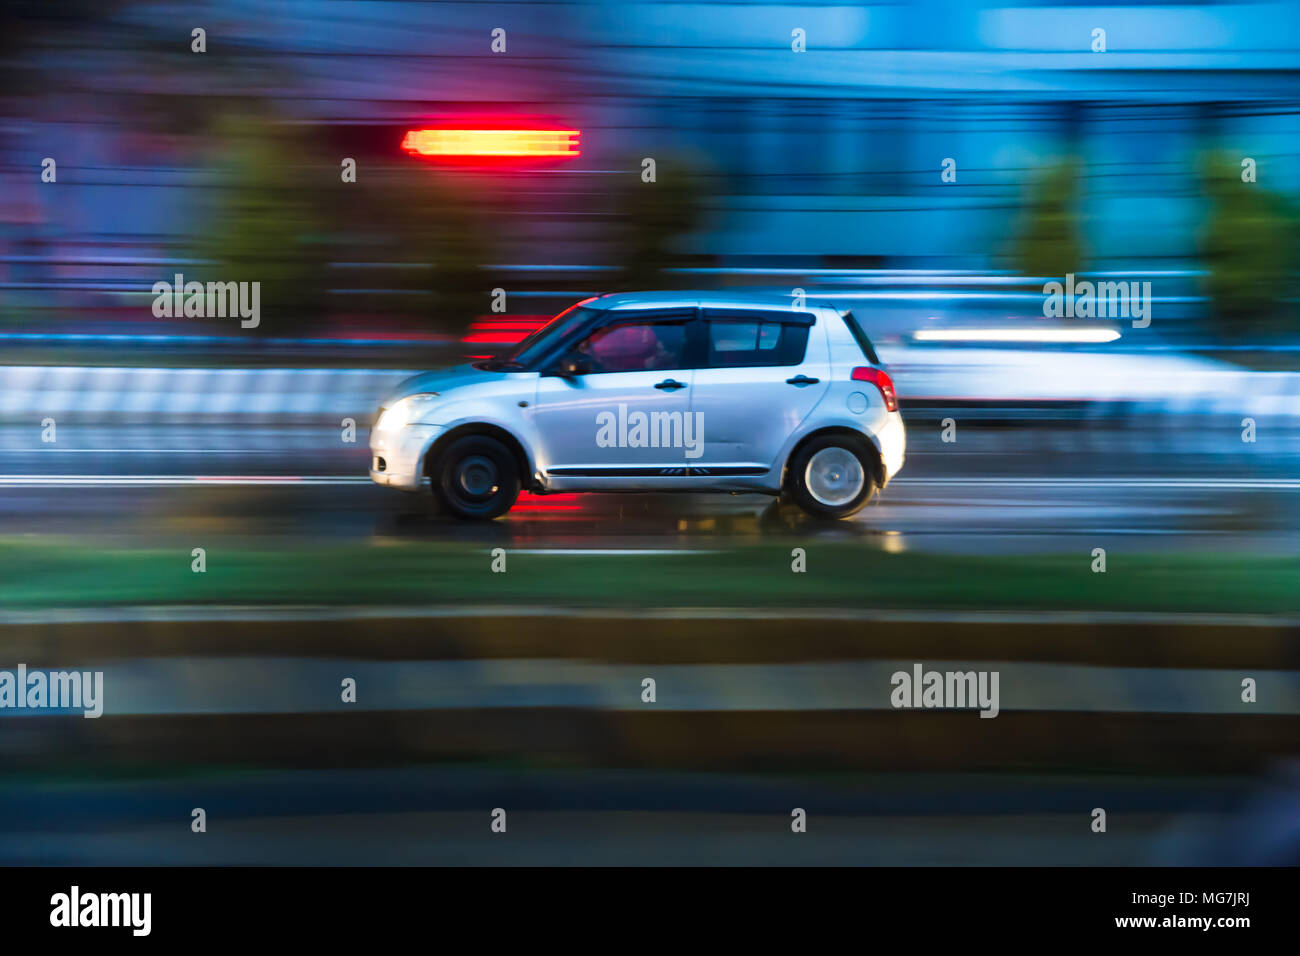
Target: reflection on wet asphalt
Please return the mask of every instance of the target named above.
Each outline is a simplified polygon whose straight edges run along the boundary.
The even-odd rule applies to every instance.
[[[339,485],[287,484],[252,486],[0,487],[0,517],[8,533],[170,540],[198,533],[287,540],[319,537],[360,541],[375,540],[459,541],[524,548],[708,548],[783,537],[848,542],[885,550],[980,551],[991,553],[1043,552],[1073,546],[1074,539],[1141,538],[1142,550],[1157,551],[1197,544],[1219,549],[1292,554],[1300,545],[1300,483],[1233,486],[1156,480],[1138,485],[1090,481],[1023,485],[982,482],[943,484],[902,478],[852,521],[824,522],[808,518],[797,509],[762,495],[526,495],[507,517],[491,523],[465,523],[437,514],[427,499],[353,482]]]

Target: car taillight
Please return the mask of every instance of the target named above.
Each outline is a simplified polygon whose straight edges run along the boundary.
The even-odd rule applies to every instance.
[[[893,382],[889,375],[881,369],[870,367],[857,367],[852,370],[851,380],[870,382],[878,388],[884,400],[887,410],[891,412],[898,411],[897,398]]]

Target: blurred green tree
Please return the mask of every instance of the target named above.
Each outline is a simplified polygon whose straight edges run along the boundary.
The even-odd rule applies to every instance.
[[[361,299],[367,311],[458,337],[478,315],[489,308],[491,280],[484,268],[492,254],[492,205],[471,173],[439,169],[415,160],[400,159],[394,166],[361,169],[356,182],[345,187],[340,194],[340,213],[345,221],[339,233],[345,238],[341,259],[400,264],[362,278],[372,287],[379,275],[388,294]]]
[[[681,157],[655,158],[654,181],[646,181],[647,173],[641,159],[626,163],[629,174],[618,177],[610,199],[613,226],[609,238],[609,247],[620,272],[616,283],[622,290],[655,289],[679,285],[681,281],[664,271],[687,264],[691,258],[682,250],[682,239],[702,227],[706,190],[704,171],[699,164]]]
[[[424,331],[432,329],[456,336],[488,305],[486,207],[468,181],[404,159],[386,166],[360,159],[354,182],[343,182],[339,147],[326,141],[326,133],[306,125],[280,123],[267,116],[249,112],[221,123],[217,136],[223,146],[215,208],[199,239],[198,256],[214,261],[206,280],[260,281],[265,335],[305,334],[319,329],[333,317]]]
[[[294,334],[317,327],[325,310],[330,278],[330,224],[323,190],[314,175],[303,175],[302,158],[313,155],[310,128],[279,123],[265,115],[249,112],[219,121],[216,141],[220,144],[214,207],[196,232],[196,255],[213,263],[203,268],[199,281],[260,282],[261,322],[256,332],[269,336]]]
[[[1294,206],[1282,196],[1254,182],[1243,181],[1242,159],[1222,153],[1206,153],[1201,160],[1202,183],[1209,206],[1200,245],[1207,272],[1203,285],[1210,300],[1216,327],[1234,337],[1288,327],[1284,299],[1294,289],[1297,260],[1297,216]]]
[[[1013,246],[1012,257],[1018,270],[1025,276],[1061,277],[1081,270],[1085,253],[1080,236],[1081,228],[1078,210],[1081,172],[1079,160],[1072,157],[1051,163],[1040,171],[1028,189],[1022,211],[1022,223]]]

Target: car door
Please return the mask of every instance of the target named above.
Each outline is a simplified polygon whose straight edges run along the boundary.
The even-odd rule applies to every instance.
[[[814,313],[777,310],[735,309],[703,309],[702,314],[702,361],[694,376],[691,408],[704,435],[704,454],[697,464],[714,475],[761,474],[772,468],[789,435],[804,421],[829,387],[829,350],[824,327],[818,325]]]
[[[616,310],[569,352],[590,365],[590,371],[567,378],[549,374],[540,378],[534,417],[546,456],[548,474],[565,477],[642,477],[685,473],[693,445],[694,431],[690,417],[690,393],[699,343],[694,309]]]

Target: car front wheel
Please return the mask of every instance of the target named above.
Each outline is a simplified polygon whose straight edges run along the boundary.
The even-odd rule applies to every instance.
[[[847,437],[832,435],[813,439],[799,449],[790,461],[788,475],[790,498],[803,510],[813,516],[834,519],[847,518],[857,513],[869,502],[875,490],[870,459],[859,441]]]
[[[521,480],[518,466],[511,451],[497,439],[484,435],[470,435],[453,441],[437,458],[430,472],[433,493],[444,510],[458,518],[489,520],[505,514],[514,505],[521,491]]]

